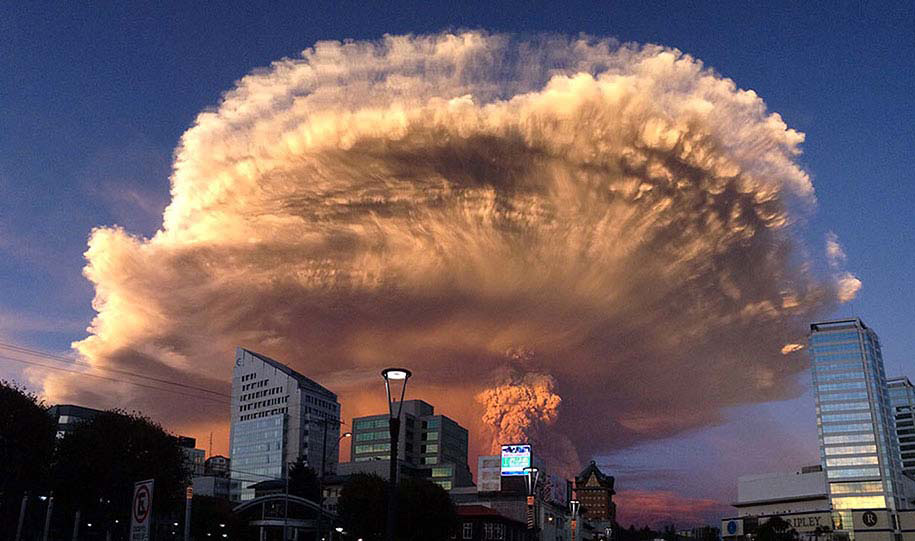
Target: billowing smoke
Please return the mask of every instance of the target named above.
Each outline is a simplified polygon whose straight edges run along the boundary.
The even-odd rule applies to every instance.
[[[482,421],[489,440],[489,452],[499,454],[501,444],[514,443],[532,443],[540,456],[545,458],[555,472],[570,475],[577,473],[578,457],[574,447],[567,437],[552,430],[552,425],[557,421],[562,398],[554,392],[555,380],[549,375],[530,372],[521,374],[509,372],[501,375],[497,383],[479,393],[476,398],[484,407]]]
[[[567,442],[554,456],[585,456],[719,421],[723,407],[796,395],[794,375],[805,368],[804,353],[785,345],[802,343],[806,322],[855,293],[818,268],[798,246],[798,228],[815,204],[811,180],[795,161],[805,136],[791,129],[752,90],[742,90],[689,55],[661,46],[620,45],[607,39],[544,37],[523,41],[506,36],[473,32],[424,36],[388,36],[377,42],[324,42],[244,78],[185,133],[176,152],[170,202],[158,233],[146,240],[117,227],[99,228],[90,237],[85,274],[97,289],[90,335],[73,346],[97,367],[114,365],[225,388],[235,344],[277,357],[340,393],[347,416],[381,411],[378,370],[393,363],[415,369],[408,395],[428,400],[472,429],[472,457],[504,439],[528,436]],[[109,389],[133,406],[198,425],[214,414],[124,389]],[[50,394],[80,399],[64,380],[47,380]],[[520,359],[504,355],[510,349],[537,353]]]

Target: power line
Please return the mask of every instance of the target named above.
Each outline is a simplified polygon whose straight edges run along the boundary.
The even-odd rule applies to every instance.
[[[124,383],[149,389],[172,393],[184,396],[206,400],[225,405],[231,405],[231,402],[205,396],[196,395],[182,392],[177,390],[140,383],[127,380],[92,374],[81,371],[64,368],[11,357],[4,356],[0,355],[0,360],[4,360],[16,362],[48,369],[77,374],[83,376],[95,378],[118,383]]]
[[[0,349],[31,355],[71,365],[85,366],[90,368],[112,372],[148,380],[156,382],[185,388],[203,392],[226,398],[232,398],[228,394],[198,386],[155,377],[127,370],[114,368],[97,366],[77,360],[55,355],[40,351],[2,342],[0,342]]]
[[[122,379],[94,374],[83,371],[59,367],[22,359],[0,355],[0,360],[12,361],[48,369],[71,373],[103,380],[119,383],[124,383],[144,388],[166,392],[188,397],[206,400],[216,403],[231,406],[231,395],[197,386],[155,377],[127,370],[105,367],[98,367],[92,364],[0,341],[0,350],[29,355],[57,362],[71,366],[79,366],[121,374],[158,383],[166,384],[207,393],[229,399],[229,401],[216,398],[183,392],[179,390]],[[292,420],[304,420],[308,422],[321,422],[326,419],[307,412],[303,415],[296,415],[287,411],[282,413]],[[326,417],[327,422],[336,422],[342,425],[348,426],[346,422],[341,419]]]

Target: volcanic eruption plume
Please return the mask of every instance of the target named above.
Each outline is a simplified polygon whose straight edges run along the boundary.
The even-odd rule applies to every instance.
[[[610,40],[548,36],[523,40],[480,32],[387,37],[375,42],[324,42],[245,77],[185,133],[176,152],[169,204],[160,231],[147,240],[116,227],[97,228],[90,237],[85,275],[95,285],[97,317],[76,350],[96,366],[127,366],[155,375],[226,387],[235,344],[279,358],[340,394],[346,416],[381,412],[377,370],[392,363],[414,369],[409,395],[425,399],[472,429],[472,451],[486,451],[501,440],[525,437],[556,440],[565,461],[719,421],[722,407],[795,395],[794,375],[804,369],[803,353],[783,347],[803,341],[805,322],[853,293],[843,270],[820,271],[797,241],[801,218],[815,207],[812,183],[795,161],[805,136],[789,128],[752,90],[742,90],[689,55],[658,45],[621,45]],[[191,424],[210,415],[124,388],[120,401],[159,415],[180,415]],[[77,400],[79,390],[53,378],[45,380],[49,395]],[[503,354],[512,347],[537,353],[519,360]]]

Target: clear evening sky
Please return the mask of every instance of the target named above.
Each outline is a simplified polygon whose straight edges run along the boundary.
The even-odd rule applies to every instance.
[[[422,34],[466,29],[529,35],[547,32],[574,36],[581,33],[680,49],[745,89],[752,89],[792,128],[807,135],[797,162],[810,174],[818,202],[801,229],[805,247],[820,263],[826,235],[834,232],[847,256],[845,267],[863,283],[855,300],[838,307],[832,316],[860,316],[881,336],[887,374],[915,377],[915,275],[915,100],[915,6],[911,2],[850,4],[824,8],[794,3],[770,4],[756,10],[734,1],[691,6],[657,3],[415,2],[396,5],[337,2],[247,4],[237,3],[95,7],[73,4],[20,4],[7,9],[0,19],[0,293],[0,341],[69,356],[71,342],[84,339],[92,316],[93,285],[82,275],[87,240],[94,227],[120,225],[132,234],[148,238],[162,226],[162,210],[170,203],[169,178],[178,141],[200,112],[214,107],[241,77],[284,57],[295,57],[319,40],[377,40],[385,34]],[[595,457],[630,495],[620,505],[624,520],[676,520],[682,522],[713,520],[736,498],[736,475],[797,468],[817,461],[814,409],[806,371],[796,376],[805,391],[798,398],[726,409],[724,423],[692,429],[661,441],[651,439]],[[0,360],[0,378],[25,380],[21,365]],[[737,370],[722,377],[723,384],[746,377]],[[632,510],[638,505],[650,510],[642,516]],[[676,389],[658,388],[656,393],[677,393]]]

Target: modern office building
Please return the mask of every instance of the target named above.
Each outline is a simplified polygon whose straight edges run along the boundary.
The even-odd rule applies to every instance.
[[[196,447],[196,439],[191,437],[180,436],[173,437],[181,449],[184,456],[184,467],[190,477],[205,475],[205,451]]]
[[[232,388],[230,438],[231,478],[240,481],[241,501],[254,498],[253,484],[265,480],[285,478],[289,464],[303,457],[307,465],[320,474],[323,463],[328,474],[335,471],[338,458],[338,446],[340,431],[340,406],[334,393],[285,365],[264,355],[242,348],[236,348]]]
[[[400,437],[398,444],[398,459],[408,465],[419,468],[428,468],[431,472],[429,478],[447,490],[460,486],[468,486],[473,482],[467,462],[468,442],[468,431],[447,416],[435,414],[433,406],[421,400],[403,401]],[[358,468],[355,463],[384,462],[390,461],[389,413],[355,418],[353,422],[353,435],[351,445],[353,467]]]
[[[891,513],[908,507],[902,492],[902,469],[879,340],[875,332],[857,318],[810,324],[809,347],[811,354],[820,454],[826,477],[828,494],[836,525],[852,524],[852,509],[886,509]]]
[[[894,411],[897,441],[900,449],[903,473],[909,477],[915,479],[915,388],[907,377],[894,377],[887,380],[889,390],[891,406]]]
[[[198,496],[202,496],[218,498],[234,502],[238,501],[241,493],[240,486],[240,481],[221,476],[206,475],[204,476],[197,476],[192,478],[193,495]]]
[[[102,412],[101,410],[75,405],[64,404],[51,406],[47,412],[54,418],[57,424],[57,437],[61,438],[74,429],[80,423],[91,419]]]
[[[231,462],[228,458],[220,455],[215,455],[206,459],[204,467],[205,475],[209,476],[222,477],[228,478],[229,476]]]

